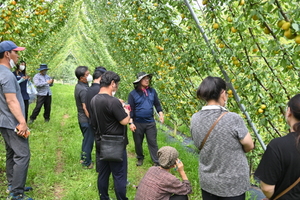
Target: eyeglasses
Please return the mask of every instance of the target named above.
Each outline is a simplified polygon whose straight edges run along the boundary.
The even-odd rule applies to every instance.
[[[145,77],[141,80],[148,80],[149,82],[150,78],[149,77]]]

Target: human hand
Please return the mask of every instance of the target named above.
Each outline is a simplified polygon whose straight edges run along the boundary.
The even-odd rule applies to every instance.
[[[134,132],[135,132],[136,128],[136,126],[132,123],[133,124],[129,124],[131,125],[129,126],[131,131]]]
[[[179,159],[177,159],[176,162],[176,168],[175,169],[179,172],[184,171],[184,166],[181,160]]]
[[[159,119],[161,123],[164,123],[164,116],[163,112],[159,112]]]
[[[30,134],[30,132],[28,128],[26,123],[21,123],[17,125],[15,129],[15,131],[17,134],[18,135],[24,138],[28,138],[28,137]]]

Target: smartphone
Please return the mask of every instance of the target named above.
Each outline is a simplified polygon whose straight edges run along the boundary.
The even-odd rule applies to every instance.
[[[27,127],[27,132],[26,130],[25,134],[21,135],[20,133],[19,135],[19,124],[15,127],[14,132],[16,132],[16,134],[24,138],[28,138],[28,137],[30,134],[30,132],[28,128]]]

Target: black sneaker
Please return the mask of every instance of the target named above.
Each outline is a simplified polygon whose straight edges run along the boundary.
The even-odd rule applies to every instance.
[[[32,124],[34,121],[35,120],[31,119],[28,121],[28,124]]]
[[[136,166],[139,166],[143,165],[143,159],[138,159],[138,162],[137,160]]]

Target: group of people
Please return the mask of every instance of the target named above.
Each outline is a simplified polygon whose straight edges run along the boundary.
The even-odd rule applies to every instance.
[[[137,167],[143,165],[144,155],[142,146],[145,134],[147,140],[149,151],[153,164],[148,170],[137,186],[135,200],[152,200],[159,199],[186,200],[192,191],[191,185],[184,170],[183,162],[179,158],[179,152],[173,147],[165,146],[158,149],[156,124],[154,118],[154,108],[158,113],[160,122],[164,123],[164,115],[155,89],[151,87],[150,82],[153,75],[142,72],[138,73],[137,78],[133,83],[134,88],[128,96],[128,104],[114,96],[118,90],[121,79],[117,73],[107,70],[103,67],[97,67],[92,76],[87,66],[78,66],[75,71],[78,82],[75,87],[74,95],[78,113],[79,126],[83,136],[80,161],[81,165],[87,169],[93,169],[92,152],[94,140],[96,144],[96,170],[99,174],[97,183],[100,199],[105,200],[110,199],[108,194],[109,176],[113,175],[115,193],[118,200],[128,199],[126,195],[127,175],[127,160],[126,143],[128,145],[127,124],[132,132],[134,141],[137,161]],[[254,148],[253,140],[242,118],[238,114],[227,111],[226,104],[228,98],[226,82],[222,78],[209,76],[202,81],[197,91],[197,97],[207,103],[203,108],[192,116],[190,130],[195,145],[199,150],[199,178],[203,200],[241,200],[246,198],[246,191],[250,188],[249,168],[245,154]],[[8,184],[8,199],[33,199],[23,194],[32,188],[25,186],[30,157],[29,143],[26,136],[29,131],[27,126],[28,100],[23,86],[29,78],[25,73],[26,63],[22,61],[13,74],[11,70],[18,62],[18,52],[26,49],[10,41],[2,41],[0,45],[0,131],[4,139],[6,148],[6,172]],[[285,136],[272,140],[269,144],[254,175],[261,181],[261,188],[267,199],[290,200],[300,199],[300,184],[297,184],[300,176],[300,93],[289,99],[285,117],[287,123],[290,127],[290,132]],[[34,122],[43,104],[45,108],[44,118],[46,123],[50,120],[51,100],[51,92],[50,88],[53,84],[53,79],[46,74],[48,69],[47,65],[41,64],[38,73],[33,79],[38,91],[36,107],[30,117],[29,123]],[[100,142],[102,134],[113,135],[124,135],[126,139],[121,162],[114,161],[100,160]],[[182,180],[170,173],[172,167],[178,172]]]
[[[154,106],[159,115],[160,120],[163,124],[164,118],[161,106],[155,89],[150,87],[150,80],[153,75],[142,72],[137,75],[137,79],[134,83],[134,90],[129,94],[128,101],[129,108],[124,101],[114,97],[119,87],[120,78],[119,75],[100,66],[96,68],[92,76],[87,66],[80,66],[75,69],[75,74],[78,80],[74,92],[74,96],[77,108],[79,126],[83,136],[80,162],[85,169],[93,169],[93,164],[91,156],[94,140],[96,144],[96,170],[99,174],[98,179],[98,187],[100,199],[109,199],[108,192],[108,183],[111,172],[114,178],[115,192],[118,199],[127,199],[126,195],[127,175],[127,161],[126,144],[124,147],[123,162],[116,162],[104,161],[99,159],[100,153],[100,133],[111,135],[124,135],[126,139],[128,145],[127,126],[128,123],[133,133],[137,158],[137,166],[143,165],[144,155],[142,146],[145,134],[147,139],[149,151],[154,165],[158,167],[159,163],[157,153],[158,151],[157,138],[157,131],[154,116]],[[93,80],[92,84],[89,88],[89,83]]]

